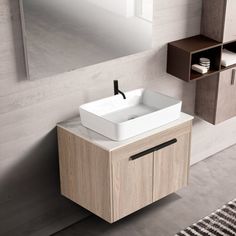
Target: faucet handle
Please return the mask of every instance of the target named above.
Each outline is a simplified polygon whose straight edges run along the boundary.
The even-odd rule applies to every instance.
[[[119,92],[118,93],[119,89],[118,80],[113,80],[114,90],[114,95],[117,95]]]
[[[123,97],[125,100],[126,98],[125,94],[121,91],[119,89],[118,80],[115,80],[113,81],[114,85],[114,95],[116,95],[120,93]]]

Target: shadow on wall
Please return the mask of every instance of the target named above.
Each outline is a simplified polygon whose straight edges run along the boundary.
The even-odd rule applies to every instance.
[[[17,232],[26,233],[31,229],[33,231],[41,230],[51,225],[55,228],[55,224],[58,224],[58,227],[65,226],[61,221],[67,222],[70,224],[78,220],[87,213],[78,206],[60,195],[59,176],[58,164],[57,141],[56,129],[53,129],[47,134],[35,143],[30,150],[10,167],[6,165],[1,167],[3,170],[0,174],[0,204],[1,208],[0,215],[0,236],[9,233],[13,235]]]
[[[194,115],[195,99],[195,93],[196,81],[192,81],[188,83],[181,80],[177,78],[172,76],[166,72],[167,60],[167,44],[163,45],[160,45],[159,48],[155,49],[155,53],[149,58],[148,63],[149,64],[146,69],[147,70],[147,74],[151,75],[152,80],[145,79],[145,82],[148,82],[147,87],[154,90],[167,95],[173,97],[182,101],[182,111],[192,115]]]
[[[13,193],[19,192],[24,193],[33,188],[37,189],[44,188],[50,189],[59,192],[59,184],[57,152],[56,133],[55,128],[39,140],[33,140],[33,146],[29,140],[30,147],[24,156],[18,156],[18,160],[14,160],[14,164],[8,163],[6,164],[1,172],[1,177],[0,181],[1,189],[9,189]],[[11,200],[11,196],[8,195],[5,200]],[[50,187],[52,181],[55,187],[53,188]],[[8,193],[4,191],[1,196]],[[47,183],[42,181],[47,179]],[[13,182],[16,186],[11,186]],[[46,176],[50,176],[49,180]],[[1,198],[1,203],[3,200]]]
[[[7,152],[0,151],[5,155],[1,155],[0,176],[0,235],[30,235],[35,232],[45,229],[49,232],[50,225],[54,230],[58,227],[63,227],[76,221],[87,213],[78,206],[60,195],[58,164],[57,142],[56,129],[54,128],[47,133],[37,137],[33,135],[25,138],[17,139],[16,142],[22,142],[24,139],[24,145],[22,145],[22,150],[15,150],[14,142],[12,146],[15,155],[10,157]],[[16,77],[18,83],[26,79],[26,74],[24,62],[24,55],[22,47],[22,37],[20,23],[19,1],[9,1],[9,9],[11,16],[13,37],[14,51],[12,57],[13,62],[12,69]]]
[[[25,80],[27,78],[25,57],[24,56],[24,48],[22,47],[23,41],[23,36],[22,36],[20,15],[19,6],[19,0],[16,1],[9,1],[10,9],[11,20],[14,49],[14,54],[13,56],[15,60],[15,66],[16,70],[17,78],[19,81]]]

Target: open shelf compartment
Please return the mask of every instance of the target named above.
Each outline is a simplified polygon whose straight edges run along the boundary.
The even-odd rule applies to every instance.
[[[191,53],[191,66],[194,64],[199,64],[200,58],[207,58],[210,60],[211,64],[208,73],[202,74],[195,71],[190,68],[190,80],[199,79],[219,72],[220,70],[221,52],[221,46],[217,46],[217,47],[206,49],[195,53]]]
[[[220,64],[222,47],[221,43],[201,35],[196,36],[192,37],[172,42],[168,44],[168,50],[167,71],[168,73],[183,80],[188,82],[192,80],[200,79],[220,72]],[[208,57],[211,61],[211,67],[208,73],[203,74],[196,72],[191,69],[192,64],[199,64],[199,59],[202,57]]]
[[[225,70],[233,68],[236,66],[236,41],[232,41],[234,42],[231,42],[223,44],[223,49],[225,49],[234,53],[235,53],[235,63],[228,66],[225,66],[221,65],[221,69],[222,71]]]

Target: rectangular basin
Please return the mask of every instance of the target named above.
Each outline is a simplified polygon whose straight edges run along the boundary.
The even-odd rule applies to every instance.
[[[122,95],[117,95],[85,104],[79,107],[82,125],[115,141],[121,141],[130,138],[147,131],[157,128],[175,120],[180,117],[182,102],[168,96],[146,89],[138,89],[125,93],[127,99],[123,99]]]

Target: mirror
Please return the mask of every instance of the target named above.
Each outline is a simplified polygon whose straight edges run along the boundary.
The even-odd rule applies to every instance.
[[[88,66],[121,57],[141,52],[150,49],[152,45],[152,26],[153,0],[20,0],[26,62],[29,78],[34,79],[42,78]]]

